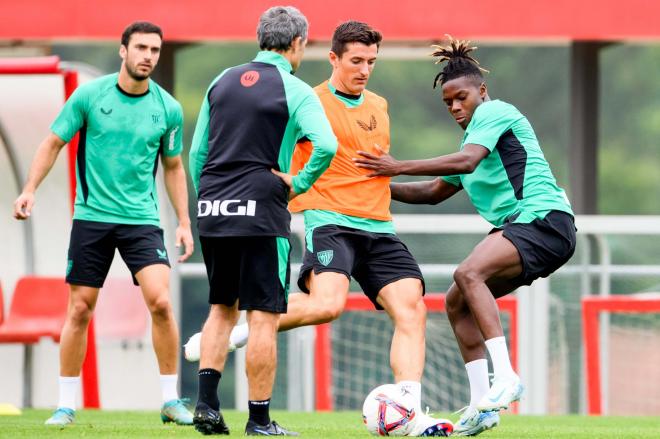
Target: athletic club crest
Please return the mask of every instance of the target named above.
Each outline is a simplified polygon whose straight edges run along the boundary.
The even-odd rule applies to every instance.
[[[240,82],[242,86],[247,88],[252,86],[257,83],[260,77],[260,75],[258,71],[251,70],[244,73],[243,74],[240,78]]]
[[[319,261],[322,265],[327,266],[332,261],[333,257],[333,250],[325,250],[317,253],[317,257]]]

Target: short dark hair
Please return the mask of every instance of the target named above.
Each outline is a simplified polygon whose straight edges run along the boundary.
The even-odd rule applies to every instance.
[[[436,64],[447,62],[443,69],[434,78],[433,88],[436,88],[438,81],[442,86],[447,82],[460,77],[469,77],[479,83],[483,82],[483,77],[482,72],[489,72],[480,66],[478,61],[470,54],[478,48],[470,45],[470,41],[465,41],[457,40],[447,35],[449,44],[445,46],[436,45],[432,46],[435,51],[430,55],[437,58]]]
[[[335,30],[333,34],[331,50],[339,57],[347,50],[346,45],[350,43],[361,43],[369,46],[375,44],[379,47],[382,40],[382,35],[367,24],[363,22],[350,20],[340,24]]]
[[[121,38],[121,45],[128,47],[129,41],[131,36],[135,33],[154,33],[158,34],[162,41],[163,35],[162,31],[160,27],[152,23],[144,21],[138,21],[129,25],[123,32]]]

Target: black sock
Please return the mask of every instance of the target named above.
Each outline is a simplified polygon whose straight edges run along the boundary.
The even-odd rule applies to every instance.
[[[259,401],[254,401],[250,400],[248,403],[249,411],[249,420],[250,420],[260,425],[266,425],[270,423],[269,411],[270,399]]]
[[[214,369],[208,368],[199,370],[198,375],[199,384],[198,391],[198,402],[202,402],[215,410],[219,410],[220,404],[217,390],[222,373]]]

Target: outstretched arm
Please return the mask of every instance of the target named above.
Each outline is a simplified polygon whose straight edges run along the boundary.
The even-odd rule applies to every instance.
[[[383,176],[410,175],[419,175],[440,176],[472,173],[477,166],[490,152],[486,147],[474,144],[466,144],[460,152],[445,155],[429,159],[421,160],[398,161],[377,146],[382,153],[378,156],[362,151],[357,151],[361,157],[353,159],[357,167],[371,170],[370,177]]]
[[[180,154],[175,156],[163,156],[162,159],[164,170],[164,179],[170,200],[176,213],[178,224],[176,231],[176,246],[184,245],[184,254],[179,257],[179,262],[183,262],[192,254],[194,246],[191,229],[191,223],[188,211],[188,196],[185,172]]]
[[[449,198],[461,190],[461,187],[449,183],[440,178],[429,181],[404,183],[390,183],[391,195],[393,200],[411,204],[437,204]]]
[[[40,184],[49,172],[55,162],[60,151],[66,142],[54,133],[50,133],[41,143],[36,152],[30,168],[27,181],[20,196],[16,200],[14,204],[14,218],[21,220],[25,220],[31,215],[31,211],[34,203],[34,193]]]

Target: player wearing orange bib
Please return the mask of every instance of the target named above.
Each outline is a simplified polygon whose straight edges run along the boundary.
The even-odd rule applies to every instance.
[[[356,167],[353,162],[358,150],[366,150],[375,151],[375,145],[382,145],[387,149],[389,144],[389,119],[386,99],[366,90],[359,95],[352,96],[342,92],[328,80],[314,88],[321,101],[328,118],[341,146],[330,166],[307,193],[293,199],[288,205],[291,212],[305,212],[311,210],[331,211],[342,215],[349,225],[354,225],[352,217],[378,221],[382,224],[366,228],[379,232],[393,232],[391,225],[389,178],[369,178],[364,171]],[[311,142],[303,141],[298,143],[292,159],[292,173],[302,168],[309,158],[313,148]],[[313,213],[305,213],[305,220],[323,220]]]

